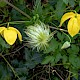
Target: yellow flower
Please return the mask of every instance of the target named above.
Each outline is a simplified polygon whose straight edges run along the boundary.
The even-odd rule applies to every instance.
[[[80,14],[71,12],[67,12],[69,13],[66,13],[62,16],[60,24],[60,28],[64,22],[68,19],[70,19],[67,26],[68,30],[68,33],[73,37],[74,36],[79,32],[80,28]]]
[[[22,36],[20,32],[15,28],[11,27],[5,28],[7,27],[0,27],[0,33],[2,36],[6,41],[9,45],[13,45],[15,42],[17,38],[17,34],[18,36],[19,40],[22,41]]]

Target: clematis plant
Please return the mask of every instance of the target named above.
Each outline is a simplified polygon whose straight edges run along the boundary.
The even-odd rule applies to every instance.
[[[29,38],[28,37],[28,41],[33,49],[37,48],[37,51],[41,50],[45,50],[47,48],[48,44],[48,43],[51,39],[52,37],[52,33],[51,35],[50,30],[48,26],[47,26],[43,23],[39,24],[35,24],[34,26],[29,26],[25,31],[25,32]]]
[[[68,19],[70,19],[67,26],[68,30],[68,33],[73,37],[74,36],[79,32],[80,28],[80,14],[79,14],[75,12],[76,13],[72,12],[67,12],[69,13],[66,13],[62,16],[60,24],[60,28],[64,22]]]
[[[9,45],[13,45],[15,42],[17,38],[17,34],[19,39],[21,42],[22,40],[22,36],[20,32],[15,28],[11,27],[5,28],[7,27],[0,27],[0,33],[5,40]]]

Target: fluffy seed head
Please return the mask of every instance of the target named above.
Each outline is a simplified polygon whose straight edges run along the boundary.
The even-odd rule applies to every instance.
[[[28,37],[28,41],[33,49],[37,48],[38,52],[40,50],[45,50],[47,48],[48,44],[48,43],[51,39],[52,38],[52,34],[50,34],[50,30],[49,27],[42,23],[40,24],[36,24],[33,26],[29,26],[25,31],[25,32],[29,38]]]

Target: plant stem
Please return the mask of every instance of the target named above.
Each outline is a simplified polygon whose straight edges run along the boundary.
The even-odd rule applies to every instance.
[[[25,13],[21,10],[12,4],[6,0],[4,0],[5,3],[12,7],[25,16],[30,19],[32,18],[27,14]]]
[[[59,76],[61,80],[64,80],[56,70],[53,70],[52,73],[54,73],[54,72]]]
[[[5,61],[11,69],[13,72],[15,76],[16,77],[20,80],[21,80],[19,76],[17,74],[14,69],[7,60],[1,53],[0,55]]]
[[[67,32],[67,30],[62,29],[50,26],[49,27],[53,29],[62,31]]]

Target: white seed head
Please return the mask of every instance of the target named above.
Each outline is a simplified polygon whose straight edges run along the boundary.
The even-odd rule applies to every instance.
[[[39,25],[40,24],[36,24],[33,26],[29,26],[25,31],[25,32],[29,38],[28,37],[28,41],[33,49],[37,48],[38,52],[40,50],[45,50],[47,48],[48,44],[48,43],[51,39],[52,38],[52,34],[50,34],[50,30],[49,27],[42,23]]]

